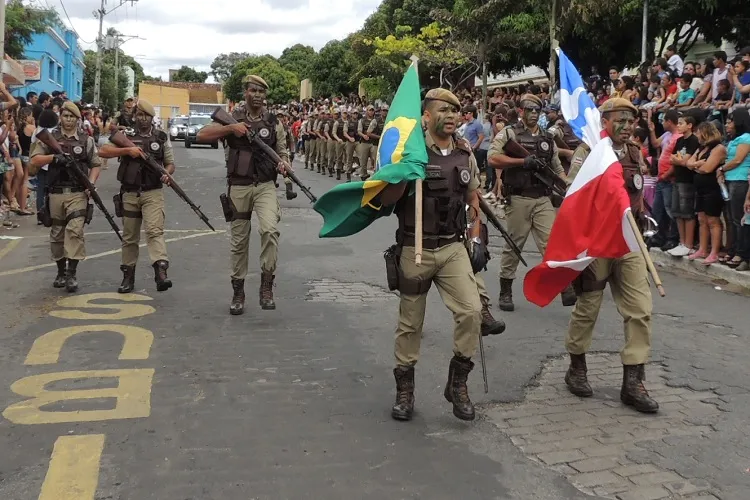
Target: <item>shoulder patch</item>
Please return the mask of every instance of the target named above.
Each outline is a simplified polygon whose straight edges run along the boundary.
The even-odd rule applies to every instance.
[[[156,130],[155,135],[156,136],[158,140],[167,142],[166,141],[168,138],[168,134],[165,132],[161,130]]]
[[[472,150],[470,145],[466,139],[462,138],[454,137],[454,140],[456,149],[462,150],[463,151],[469,154],[472,154]]]

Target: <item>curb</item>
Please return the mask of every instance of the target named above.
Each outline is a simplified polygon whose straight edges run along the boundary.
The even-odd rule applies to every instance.
[[[703,265],[700,261],[691,261],[686,258],[673,257],[657,248],[650,248],[650,254],[654,263],[657,267],[672,270],[676,269],[692,275],[699,276],[703,278],[716,279],[721,279],[731,284],[750,289],[750,272],[742,272],[731,269],[718,263],[708,266]]]

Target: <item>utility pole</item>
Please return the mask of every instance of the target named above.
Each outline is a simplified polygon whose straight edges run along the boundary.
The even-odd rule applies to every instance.
[[[551,12],[549,24],[550,56],[548,70],[550,82],[550,87],[551,95],[554,95],[556,84],[556,49],[559,45],[557,38],[556,40],[557,8],[557,0],[552,0],[551,5]]]
[[[648,14],[648,0],[644,0],[643,10],[642,29],[641,59],[642,63],[646,62],[647,53],[647,36]]]
[[[98,108],[100,104],[101,82],[101,69],[103,53],[105,42],[103,35],[103,23],[104,17],[123,5],[129,1],[132,5],[139,0],[119,0],[119,4],[108,11],[107,12],[106,7],[107,0],[101,0],[101,6],[99,10],[93,12],[94,17],[99,19],[99,33],[97,39],[97,53],[96,68],[94,90],[94,106]]]
[[[5,54],[4,50],[5,44],[5,14],[6,4],[5,0],[0,0],[0,57],[2,58],[2,62],[0,62],[0,82],[2,79],[4,62],[5,58]]]
[[[146,39],[136,35],[124,35],[117,32],[115,35],[106,37],[105,49],[115,49],[115,95],[119,100],[119,75],[120,77],[119,56],[120,46],[131,39],[139,39],[144,40]],[[123,38],[127,38],[124,41]]]

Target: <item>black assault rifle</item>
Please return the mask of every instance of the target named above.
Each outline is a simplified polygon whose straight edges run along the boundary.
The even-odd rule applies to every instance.
[[[251,130],[247,130],[246,137],[249,142],[257,146],[276,164],[280,163],[282,160],[278,154],[258,137],[256,132]],[[236,119],[222,107],[218,107],[211,115],[212,120],[224,126],[239,123]],[[310,191],[308,187],[304,186],[290,167],[285,170],[287,170],[286,176],[290,178],[313,203],[317,201],[317,197]]]
[[[208,218],[200,209],[187,195],[165,168],[158,163],[150,154],[146,153],[145,163],[147,167],[155,171],[161,176],[165,175],[170,179],[168,184],[181,199],[186,202],[201,220],[214,232],[215,228],[210,223]],[[119,148],[131,148],[136,146],[127,136],[123,131],[117,131],[111,135],[109,139],[112,144]]]
[[[65,158],[65,165],[73,174],[77,182],[88,191],[92,200],[104,215],[107,221],[116,234],[118,238],[122,241],[120,230],[111,214],[107,210],[101,198],[96,191],[94,186],[72,157],[64,152],[58,141],[45,129],[41,129],[36,136],[39,141],[44,144],[56,155],[63,155]]]
[[[484,198],[478,194],[480,208],[487,217],[488,220],[501,234],[506,243],[512,250],[526,267],[528,266],[522,255],[521,249],[517,246],[510,236],[509,234]]]
[[[564,198],[568,187],[566,181],[551,169],[551,167],[541,160],[536,160],[536,165],[537,169],[533,171],[533,175],[543,183],[558,196]],[[524,159],[532,154],[516,141],[510,138],[507,142],[504,148],[505,154],[513,158]]]

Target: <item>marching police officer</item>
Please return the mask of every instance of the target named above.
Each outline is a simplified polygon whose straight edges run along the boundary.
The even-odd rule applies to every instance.
[[[365,116],[359,121],[357,131],[359,138],[361,139],[356,151],[360,166],[360,176],[363,181],[369,177],[368,170],[368,159],[370,159],[374,169],[376,162],[377,149],[379,137],[375,138],[371,131],[376,130],[378,118],[375,117],[375,109],[373,105],[368,105],[366,111]]]
[[[570,169],[572,156],[577,147],[582,143],[571,127],[560,113],[560,107],[556,104],[551,104],[547,106],[547,117],[549,125],[547,130],[555,141],[558,147],[558,151],[564,171],[567,175]]]
[[[318,110],[314,110],[308,120],[306,129],[307,139],[305,143],[305,169],[315,170],[315,166],[317,159],[317,152],[318,138],[315,132],[319,118]]]
[[[330,121],[330,116],[328,108],[321,110],[320,119],[315,130],[318,137],[317,154],[317,172],[323,175],[327,174],[328,156],[328,144],[330,140],[326,132],[326,128]]]
[[[57,265],[57,275],[53,283],[54,288],[66,288],[67,292],[74,293],[78,290],[77,271],[78,262],[85,258],[84,224],[88,222],[90,211],[93,207],[89,206],[87,193],[70,172],[65,157],[51,154],[48,147],[37,140],[32,151],[30,162],[33,167],[40,168],[45,165],[49,165],[46,184],[46,209],[51,219],[50,240],[52,257]],[[50,133],[58,141],[64,151],[73,158],[93,185],[96,181],[100,173],[101,162],[93,138],[79,131],[79,122],[82,116],[79,108],[71,101],[67,101],[61,106],[59,127]]]
[[[532,94],[526,94],[521,97],[522,121],[513,127],[507,127],[498,133],[493,140],[488,155],[488,163],[495,168],[503,170],[503,195],[508,202],[505,209],[508,231],[518,247],[523,249],[530,232],[533,236],[541,255],[545,252],[555,215],[555,211],[550,198],[552,191],[534,175],[540,161],[547,163],[558,176],[565,176],[554,140],[539,127],[538,121],[542,103],[538,97]],[[502,311],[513,311],[512,286],[519,260],[510,247],[505,245],[502,252],[500,276],[501,290],[498,305]],[[532,154],[525,159],[513,157],[506,154],[505,149],[510,140],[514,140]],[[568,287],[561,295],[563,305],[570,306],[575,304],[576,297],[572,287]]]
[[[344,165],[344,170],[346,174],[347,181],[350,182],[352,178],[352,172],[354,161],[354,155],[359,142],[359,134],[357,133],[357,129],[359,121],[359,112],[357,108],[355,108],[349,113],[344,115],[343,134],[345,140],[344,147],[343,161]]]
[[[643,384],[645,377],[645,364],[650,354],[652,300],[647,274],[646,262],[641,252],[637,251],[618,259],[597,259],[573,282],[579,298],[572,312],[565,343],[570,357],[570,366],[564,379],[571,393],[581,397],[590,397],[593,393],[588,381],[585,354],[589,349],[602,302],[605,286],[609,283],[614,301],[624,321],[625,345],[620,353],[623,366],[623,380],[620,395],[621,401],[640,412],[653,413],[658,411],[658,403],[651,398]],[[629,141],[638,115],[638,109],[627,99],[612,98],[599,107],[602,125],[612,140],[613,147],[623,168],[625,184],[630,196],[631,208],[636,219],[643,213],[643,184],[641,175],[646,168],[638,146]],[[590,151],[584,143],[575,151],[569,177],[574,178]]]
[[[252,210],[257,214],[261,244],[260,260],[261,270],[261,281],[259,291],[259,304],[263,310],[275,310],[273,287],[277,265],[279,232],[278,227],[281,213],[275,190],[275,182],[279,171],[283,176],[290,168],[285,129],[263,105],[269,86],[259,75],[248,75],[243,79],[246,106],[237,106],[231,114],[239,123],[224,126],[217,123],[210,124],[199,131],[199,140],[209,142],[225,137],[229,147],[227,166],[228,195],[233,211],[231,226],[231,278],[233,295],[230,306],[230,315],[243,314],[245,298],[244,284],[248,269],[248,255]],[[276,151],[282,162],[276,163],[257,146],[247,140],[247,130],[253,130],[262,141]]]
[[[148,253],[152,264],[157,291],[165,291],[173,286],[167,275],[169,263],[164,234],[165,218],[165,204],[162,185],[169,182],[169,178],[154,171],[144,163],[147,153],[171,175],[175,170],[173,149],[168,134],[153,127],[154,107],[144,99],[139,99],[134,112],[134,121],[135,129],[129,137],[136,146],[131,148],[120,148],[109,142],[102,146],[100,153],[102,158],[121,158],[116,178],[121,182],[119,203],[123,219],[122,259],[120,268],[123,273],[123,280],[117,292],[122,293],[131,293],[134,288],[136,267],[139,254],[140,232],[142,223],[145,227]]]
[[[445,398],[452,403],[454,415],[463,420],[473,420],[476,412],[468,394],[467,379],[474,365],[470,358],[475,354],[479,340],[482,308],[473,269],[486,265],[485,247],[480,239],[480,225],[470,227],[473,253],[471,258],[462,240],[466,229],[466,203],[479,214],[478,189],[480,185],[478,168],[471,150],[452,137],[459,123],[460,102],[454,94],[445,89],[432,89],[425,95],[426,144],[429,161],[427,178],[423,186],[423,202],[425,207],[436,207],[423,213],[423,252],[421,265],[415,264],[415,196],[408,193],[406,182],[388,186],[375,201],[387,206],[394,204],[399,222],[396,245],[398,258],[398,288],[401,292],[398,325],[396,330],[395,357],[396,402],[392,408],[392,417],[397,420],[411,420],[414,408],[414,367],[418,359],[428,291],[434,281],[445,304],[452,312],[455,319],[453,357],[450,362],[448,380],[444,393]]]

